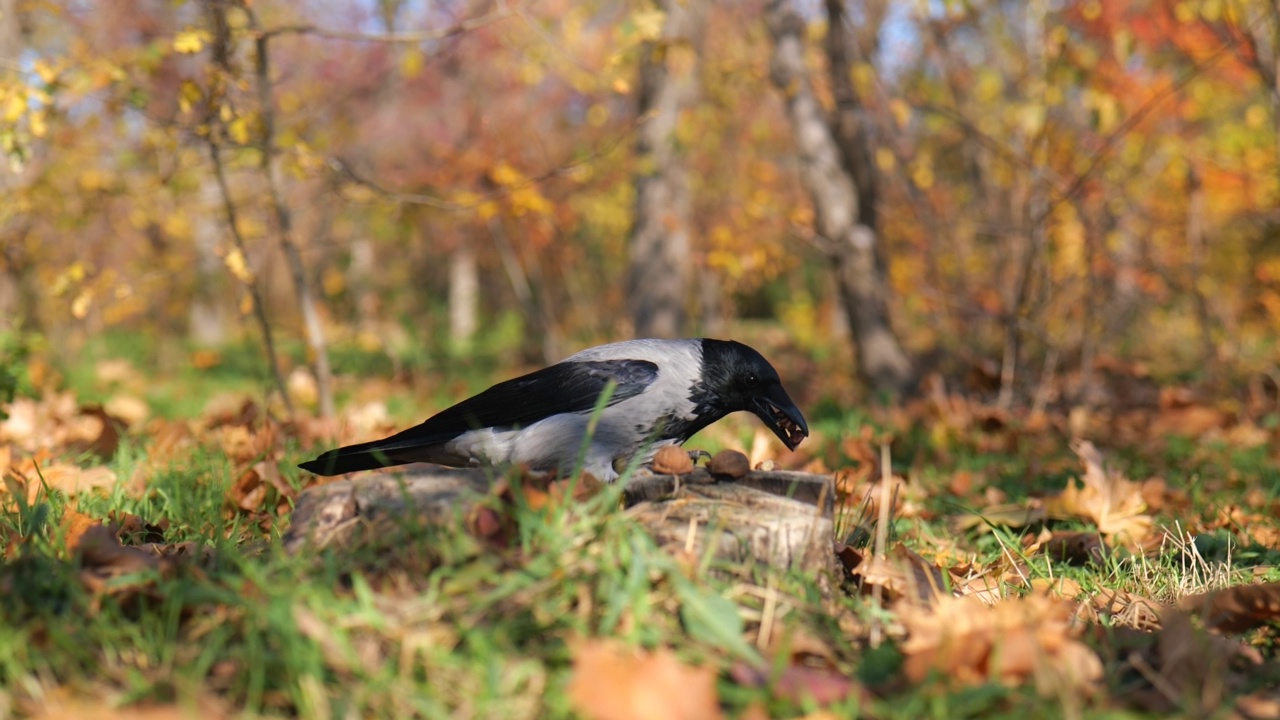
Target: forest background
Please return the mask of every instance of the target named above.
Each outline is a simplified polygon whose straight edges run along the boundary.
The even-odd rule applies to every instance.
[[[490,356],[507,370],[552,361],[590,343],[639,335],[755,335],[832,365],[821,391],[844,403],[896,392],[935,371],[997,393],[1002,406],[1106,401],[1106,372],[1137,369],[1163,380],[1264,379],[1274,395],[1280,310],[1275,16],[1269,5],[1232,2],[849,4],[659,6],[640,3],[188,2],[68,3],[5,0],[0,38],[5,172],[0,302],[7,347],[69,358],[110,336],[146,336],[137,357],[163,376],[190,364],[216,364],[218,350],[273,334],[282,375],[301,364],[320,385],[320,411],[332,414],[328,377],[359,370],[448,372],[451,357]],[[796,144],[803,122],[788,101],[803,80],[834,143],[815,153]],[[890,366],[852,351],[880,314],[891,327]],[[803,73],[784,79],[785,24],[788,12],[802,24]],[[850,229],[820,191],[856,187]],[[805,176],[830,151],[835,180]],[[860,246],[874,250],[874,267],[863,273]]]

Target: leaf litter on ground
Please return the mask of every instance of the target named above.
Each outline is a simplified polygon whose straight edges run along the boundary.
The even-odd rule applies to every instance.
[[[326,590],[308,600],[211,567],[218,540],[165,542],[178,526],[144,507],[156,497],[150,486],[166,466],[182,467],[192,483],[222,482],[220,515],[227,524],[247,522],[255,532],[224,537],[272,536],[307,481],[289,471],[294,438],[316,443],[335,426],[303,420],[282,425],[252,401],[223,400],[194,422],[150,419],[135,409],[121,426],[147,434],[148,453],[123,470],[122,481],[106,465],[66,460],[61,451],[92,452],[111,414],[57,397],[49,408],[21,408],[26,428],[37,417],[65,446],[43,444],[20,434],[0,446],[0,465],[11,500],[59,502],[61,554],[90,598],[91,617],[112,617],[109,604],[144,613],[172,602],[180,580],[215,590],[232,581],[247,605],[212,601],[198,614],[183,610],[179,627],[192,638],[217,637],[219,625],[257,619],[255,598],[282,597],[288,610],[270,631],[314,646],[313,662],[351,683],[391,683],[384,700],[361,699],[367,708],[407,710],[413,684],[402,679],[421,672],[455,688],[434,696],[455,709],[480,688],[456,659],[486,623],[506,628],[507,616],[544,629],[538,640],[500,641],[515,654],[503,664],[523,679],[508,687],[536,695],[511,707],[515,716],[536,717],[540,694],[554,684],[554,660],[519,661],[522,652],[561,653],[569,703],[583,717],[720,717],[735,687],[753,694],[734,705],[752,717],[772,715],[766,707],[854,706],[893,711],[885,702],[908,688],[935,681],[948,688],[989,684],[1153,711],[1204,706],[1170,689],[1190,687],[1251,717],[1265,717],[1270,695],[1247,687],[1243,674],[1275,659],[1249,645],[1205,631],[1240,633],[1275,624],[1277,604],[1273,583],[1238,585],[1240,575],[1171,564],[1168,558],[1192,554],[1183,540],[1169,548],[1152,515],[1163,507],[1186,508],[1190,500],[1160,478],[1135,483],[1110,466],[1087,440],[1073,446],[1084,473],[1057,493],[1010,505],[1011,528],[1041,526],[985,555],[907,533],[882,557],[850,545],[834,548],[843,567],[838,596],[805,600],[806,578],[770,610],[770,581],[741,576],[734,582],[759,589],[743,595],[700,574],[700,562],[644,545],[641,533],[581,511],[602,489],[590,482],[504,481],[464,524],[476,545],[430,534],[357,554],[340,565]],[[986,452],[1042,446],[1047,426],[953,398],[931,410],[952,455],[970,441]],[[873,518],[883,497],[877,445],[894,440],[874,434],[865,423],[860,431],[831,439],[847,459],[834,462],[843,504]],[[931,492],[913,477],[914,470],[890,476],[893,522],[921,528],[934,517]],[[294,673],[297,683],[257,694],[257,707],[318,708],[344,692]],[[241,701],[257,659],[225,656],[211,665],[204,682]],[[1264,498],[1251,498],[1197,527],[1246,528],[1241,535],[1267,540]],[[857,670],[875,651],[871,626],[902,656],[892,682],[862,683]],[[954,472],[944,488],[953,495],[1004,501],[990,471]],[[354,434],[385,432],[385,414],[367,411]],[[192,452],[213,447],[225,467],[191,467]],[[884,608],[869,622],[862,596],[880,587]],[[1117,653],[1105,633],[1136,632],[1131,651]],[[759,464],[776,462],[755,432],[750,450]],[[92,515],[111,491],[136,500]],[[1125,693],[1113,693],[1107,679],[1115,672],[1134,678]],[[637,692],[670,686],[683,689],[632,700]],[[82,483],[75,472],[107,472],[99,482]],[[6,530],[8,559],[24,539]],[[1087,525],[1085,530],[1045,528],[1061,522]]]

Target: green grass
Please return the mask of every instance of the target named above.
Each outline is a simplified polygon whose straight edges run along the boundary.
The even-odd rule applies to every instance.
[[[108,464],[121,479],[147,467],[144,493],[116,489],[75,498],[75,509],[98,519],[129,512],[151,522],[166,520],[165,543],[194,542],[198,556],[167,569],[114,578],[106,593],[87,590],[75,557],[64,547],[62,520],[72,503],[58,491],[42,493],[32,505],[9,493],[0,499],[0,686],[0,711],[11,705],[20,715],[38,710],[44,697],[67,692],[116,703],[173,702],[199,708],[211,695],[249,716],[572,718],[567,692],[575,643],[603,636],[644,648],[671,647],[686,662],[718,669],[718,692],[730,718],[759,703],[775,717],[794,717],[817,709],[812,702],[734,683],[730,671],[736,662],[762,663],[779,673],[786,661],[761,652],[756,645],[769,587],[784,608],[774,632],[803,631],[828,643],[837,670],[877,692],[869,707],[855,699],[827,708],[840,717],[869,712],[880,718],[1066,717],[1064,707],[1026,687],[953,688],[943,676],[914,686],[901,680],[902,652],[891,637],[875,648],[850,628],[885,621],[888,615],[851,589],[753,564],[726,565],[709,558],[681,559],[658,547],[645,529],[618,508],[617,487],[579,504],[537,511],[519,504],[509,509],[517,532],[510,547],[494,547],[464,531],[464,520],[432,526],[408,516],[397,533],[367,539],[354,547],[286,554],[278,541],[290,518],[277,515],[274,495],[254,517],[235,509],[226,499],[237,469],[208,438],[166,468],[147,465],[148,437],[128,435]],[[1144,559],[1116,552],[1100,565],[1076,567],[1021,553],[1020,537],[1040,529],[952,532],[947,520],[959,511],[982,509],[980,492],[956,498],[945,487],[955,471],[973,471],[1015,503],[1062,487],[1080,471],[1062,440],[992,452],[976,433],[940,442],[919,425],[894,438],[892,464],[923,492],[916,515],[894,519],[892,538],[924,553],[952,541],[983,565],[1016,555],[1034,577],[1070,577],[1090,593],[1121,590],[1165,600],[1193,590],[1252,580],[1257,566],[1272,566],[1261,579],[1279,578],[1280,552],[1244,542],[1239,528],[1222,528]],[[1107,457],[1134,480],[1156,474],[1188,494],[1189,508],[1168,508],[1157,522],[1196,524],[1261,490],[1269,500],[1280,496],[1280,474],[1264,449],[1242,450],[1173,439],[1156,448],[1122,448]],[[219,372],[184,370],[148,384],[147,397],[162,416],[189,417],[220,391],[264,395],[264,380],[247,349],[227,351]],[[824,402],[810,420],[830,442],[817,453],[833,469],[852,464],[838,440],[877,422],[871,415]],[[422,419],[418,395],[442,403],[454,384],[479,390],[498,370],[481,363],[405,395],[393,412],[403,423]],[[750,446],[755,421],[736,417],[690,443],[713,451],[729,443]],[[105,346],[64,372],[77,396],[104,399],[110,394],[87,369]],[[298,486],[306,479],[293,465],[308,454],[287,440],[277,461],[286,480]],[[1086,717],[1130,717],[1104,695],[1080,701]],[[356,354],[337,363],[344,371],[391,372],[381,361]],[[1132,679],[1123,673],[1106,681],[1114,692]],[[133,347],[137,362],[145,363],[149,349]],[[1084,524],[1056,523],[1054,529],[1088,529]]]

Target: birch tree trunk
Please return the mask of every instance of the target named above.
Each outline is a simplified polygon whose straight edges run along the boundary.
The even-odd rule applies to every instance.
[[[666,14],[662,36],[646,44],[640,66],[639,113],[642,118],[637,140],[636,198],[633,223],[630,233],[630,266],[627,289],[629,308],[637,337],[679,337],[686,324],[685,302],[693,260],[690,251],[690,227],[691,201],[687,169],[674,133],[682,113],[698,94],[697,71],[701,40],[706,21],[707,3],[681,0],[660,0],[659,5]]]
[[[465,356],[470,350],[478,324],[479,288],[480,283],[477,259],[472,242],[466,239],[461,239],[450,257],[449,291],[448,301],[451,351]]]
[[[826,249],[856,349],[859,376],[875,394],[897,397],[907,391],[914,380],[912,364],[890,326],[888,311],[891,294],[880,255],[875,203],[876,191],[866,123],[851,82],[847,36],[841,0],[828,0],[829,26],[828,54],[837,109],[831,117],[822,110],[812,88],[804,62],[804,22],[785,0],[770,0],[765,19],[774,42],[770,74],[773,83],[783,95],[795,137],[803,182],[814,204],[816,232],[826,240]]]

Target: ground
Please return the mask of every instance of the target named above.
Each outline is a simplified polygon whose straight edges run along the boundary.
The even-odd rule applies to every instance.
[[[810,415],[813,437],[788,454],[749,416],[731,418],[696,437],[691,447],[742,449],[755,462],[836,474],[840,563],[835,581],[663,550],[619,506],[614,490],[571,498],[511,478],[486,501],[491,525],[466,517],[438,526],[407,519],[401,532],[353,546],[291,556],[278,543],[298,492],[319,480],[294,466],[333,441],[372,437],[421,418],[413,408],[381,405],[398,381],[384,381],[372,392],[353,380],[338,422],[285,418],[277,405],[256,400],[253,386],[226,382],[183,395],[120,359],[6,404],[0,431],[0,595],[0,716],[75,717],[105,705],[121,717],[241,716],[700,718],[828,717],[1163,716],[1280,717],[1280,669],[1274,641],[1280,602],[1280,472],[1277,410],[1207,400],[1172,388],[1146,406],[1005,412],[973,398],[937,391],[927,398],[872,412],[825,403]],[[294,388],[305,408],[305,381]]]

